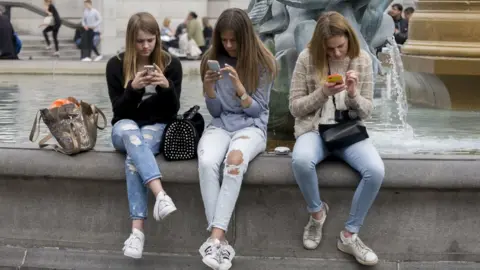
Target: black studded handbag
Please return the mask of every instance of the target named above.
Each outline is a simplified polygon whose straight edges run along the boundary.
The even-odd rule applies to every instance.
[[[200,106],[195,105],[183,114],[180,115],[166,126],[163,136],[163,142],[160,151],[163,152],[164,156],[167,161],[188,160],[197,158],[197,147],[201,136],[205,127],[204,117],[198,112]]]

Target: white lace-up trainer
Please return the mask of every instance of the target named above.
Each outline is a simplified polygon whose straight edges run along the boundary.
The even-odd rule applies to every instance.
[[[235,252],[232,246],[226,241],[225,241],[221,243],[221,248],[219,256],[220,258],[220,264],[218,269],[221,270],[229,270],[232,266],[232,261],[235,255]]]
[[[145,237],[142,231],[139,230],[134,228],[130,236],[124,243],[123,251],[125,256],[130,257],[136,259],[138,259],[142,258],[143,249],[144,245],[144,241]]]
[[[208,238],[202,245],[199,249],[199,251],[202,257],[202,262],[206,265],[212,269],[217,270],[219,269],[220,263],[220,256],[221,244],[219,240],[217,239]]]
[[[366,246],[361,240],[358,236],[358,234],[354,234],[349,238],[344,237],[344,233],[343,230],[340,234],[340,238],[337,242],[337,248],[341,251],[348,254],[353,255],[360,264],[370,266],[376,265],[378,263],[378,259],[377,255],[373,251],[373,250]]]
[[[158,221],[165,218],[172,213],[178,209],[176,207],[172,200],[165,192],[162,191],[157,195],[156,200],[153,212],[154,219]]]
[[[322,231],[329,209],[328,205],[323,201],[322,211],[322,215],[321,220],[315,220],[311,215],[307,224],[304,229],[303,240],[303,244],[306,249],[312,250],[317,248],[320,243],[322,236]]]

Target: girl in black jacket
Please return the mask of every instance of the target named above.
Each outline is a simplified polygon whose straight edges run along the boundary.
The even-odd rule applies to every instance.
[[[154,156],[158,154],[165,126],[178,113],[183,71],[180,61],[162,50],[159,27],[154,17],[150,13],[142,12],[132,16],[128,23],[126,37],[126,48],[125,52],[110,59],[107,64],[106,75],[110,99],[113,107],[112,132],[112,143],[116,150],[126,153],[125,167],[130,216],[132,220],[132,233],[123,246],[124,255],[133,258],[141,258],[145,239],[143,231],[144,221],[147,217],[147,190],[151,189],[156,199],[153,215],[156,220],[163,219],[177,209],[172,200],[164,191],[161,181],[162,176]]]

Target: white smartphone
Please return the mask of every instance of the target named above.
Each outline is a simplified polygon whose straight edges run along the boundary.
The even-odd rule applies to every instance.
[[[280,146],[274,149],[275,154],[280,155],[288,155],[290,153],[290,149],[288,147]]]
[[[207,64],[210,70],[218,72],[221,69],[218,61],[214,60],[209,60],[208,59]]]
[[[155,67],[152,65],[146,65],[145,64],[144,69],[147,70],[147,75],[148,75],[154,72],[155,71]]]

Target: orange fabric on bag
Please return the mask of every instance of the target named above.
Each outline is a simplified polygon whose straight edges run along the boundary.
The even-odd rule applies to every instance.
[[[74,98],[73,97],[69,97],[65,99],[58,99],[53,102],[50,106],[49,109],[60,107],[67,104],[71,104],[72,103],[77,105],[78,107],[79,105],[78,101]]]

